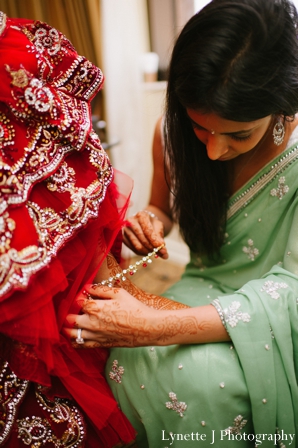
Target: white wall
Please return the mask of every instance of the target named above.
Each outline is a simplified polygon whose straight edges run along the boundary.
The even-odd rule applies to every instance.
[[[106,107],[106,118],[109,143],[119,141],[110,151],[112,162],[115,168],[124,172],[133,178],[135,185],[132,197],[132,204],[130,212],[132,214],[145,207],[149,198],[152,170],[151,151],[154,123],[163,110],[163,93],[164,87],[150,89],[144,85],[141,70],[140,61],[143,53],[150,51],[147,0],[100,0],[102,23],[102,40],[103,63],[102,69],[105,76],[104,92]],[[193,3],[193,12],[189,5],[198,0],[171,0],[175,9],[176,20],[181,28],[185,21],[195,12],[198,5]],[[199,0],[201,4],[208,2],[205,0]]]
[[[210,3],[210,0],[194,0],[194,11],[196,12],[203,8],[205,6],[209,3]]]
[[[194,0],[194,6],[195,12],[199,11],[201,9],[207,4],[211,1],[209,0]],[[292,0],[292,2],[298,9],[298,0]]]
[[[140,59],[142,54],[150,50],[146,0],[101,0],[103,43],[103,71],[106,78],[104,86],[104,91],[106,106],[106,117],[109,141],[119,140],[120,144],[112,148],[111,153],[112,162],[115,168],[124,172],[133,178],[135,183],[132,213],[142,208],[144,184],[148,177],[146,167],[150,162],[150,154],[145,154],[142,149],[144,142],[142,116],[143,111],[142,98],[142,82],[140,66]]]
[[[106,118],[108,134],[108,140],[111,142],[119,140],[121,142],[110,150],[113,166],[129,175],[134,181],[134,187],[129,215],[133,214],[147,205],[149,197],[152,172],[152,154],[151,149],[155,122],[162,112],[165,89],[165,83],[144,83],[140,65],[140,60],[143,53],[150,50],[147,10],[147,0],[100,0],[102,17],[102,34],[104,38],[102,43],[103,55],[103,70],[105,77],[104,91],[106,107]],[[167,244],[171,260],[185,264],[188,260],[188,250],[175,232],[173,237],[168,239]]]

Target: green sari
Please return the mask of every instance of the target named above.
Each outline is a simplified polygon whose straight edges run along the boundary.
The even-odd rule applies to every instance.
[[[130,349],[112,349],[106,370],[107,378],[119,405],[138,432],[138,448],[153,448],[205,446],[213,445],[217,448],[243,447],[298,447],[298,188],[298,132],[297,127],[285,151],[268,164],[230,199],[225,241],[221,251],[221,262],[216,263],[193,254],[181,280],[167,291],[165,296],[192,306],[205,305],[216,299],[225,316],[231,342],[161,347],[149,347]]]

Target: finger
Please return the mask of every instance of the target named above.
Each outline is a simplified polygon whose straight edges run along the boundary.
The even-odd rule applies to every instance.
[[[106,348],[108,347],[100,343],[95,341],[91,341],[85,340],[84,344],[77,344],[76,342],[72,341],[72,346],[77,349],[82,349],[95,348]],[[111,345],[108,346],[111,347]]]
[[[82,329],[81,334],[82,339],[83,337],[84,343],[83,343],[78,344],[76,341],[77,335],[77,330],[65,328],[63,330],[64,335],[70,340],[73,347],[76,348],[92,348],[103,347],[106,340],[104,340],[100,342],[93,339],[93,335],[91,335],[91,339],[87,339],[87,332]]]
[[[154,247],[158,247],[162,245],[163,245],[162,249],[161,249],[157,252],[158,256],[164,259],[167,259],[169,255],[165,244],[164,235],[164,227],[163,223],[159,220],[155,219],[153,223],[154,229],[153,238],[150,240]],[[156,234],[156,239],[155,237]]]
[[[77,333],[77,329],[80,328],[86,328],[92,330],[95,324],[93,323],[92,316],[91,318],[87,313],[79,315],[75,314],[71,314],[67,315],[64,324],[63,328],[63,332],[67,332],[72,331]],[[98,314],[100,311],[98,308],[97,310]]]
[[[152,218],[145,213],[138,213],[139,224],[146,239],[150,244],[150,248],[154,247],[158,247],[160,245],[164,243],[163,234],[164,234],[163,223],[156,217]],[[138,237],[138,229],[136,229],[136,234]]]
[[[166,260],[169,257],[167,249],[165,246],[165,241],[163,236],[164,230],[162,222],[156,219],[155,218],[156,223],[154,223],[154,230],[147,235],[148,239],[148,243],[146,246],[142,245],[138,239],[130,229],[127,229],[123,235],[124,243],[132,250],[139,255],[147,255],[149,251],[151,251],[155,248],[164,245],[164,247],[157,252],[158,256]]]
[[[151,249],[150,244],[147,240],[145,246],[134,233],[131,229],[129,229],[125,228],[123,232],[123,241],[126,246],[134,252],[139,255],[145,255]]]
[[[85,341],[90,340],[96,341],[98,337],[98,334],[89,330],[80,327],[81,329],[81,338],[83,338],[85,344]],[[65,328],[63,331],[64,334],[70,339],[71,339],[75,341],[78,336],[78,330],[74,328]]]
[[[88,284],[84,286],[86,291],[92,299],[85,300],[82,306],[82,311],[86,308],[98,308],[100,309],[103,305],[105,300],[115,300],[117,297],[120,288],[118,288],[115,286],[111,287],[106,285],[98,284]]]
[[[143,255],[154,248],[165,244],[164,237],[164,224],[156,216],[152,217],[142,210],[133,217],[128,219],[128,226],[124,228],[123,232],[124,242],[129,248],[139,255]],[[160,257],[165,259],[169,257],[166,249],[162,252],[158,252]]]
[[[135,234],[143,243],[148,249],[148,246],[146,242],[150,242],[151,245],[156,246],[163,244],[164,227],[163,223],[154,215],[152,216],[144,211],[139,211],[129,222],[130,226],[127,228],[132,230]]]
[[[148,234],[148,238],[145,243],[144,239],[140,243],[139,237],[132,233],[128,232],[124,234],[124,244],[132,250],[139,255],[146,255],[154,249],[165,244],[164,238],[156,233],[155,234],[153,230]],[[167,249],[162,252],[158,252],[159,255],[162,256],[167,253]]]
[[[157,252],[157,254],[160,258],[164,259],[164,260],[169,258],[169,256],[166,246],[165,246]]]
[[[147,239],[152,243],[152,242],[157,246],[161,245],[164,241],[164,225],[162,221],[156,218],[152,218],[152,226],[153,232],[150,227],[148,227],[144,228],[144,233]]]
[[[73,328],[63,327],[62,329],[62,333],[69,339],[71,339],[73,334],[74,334],[73,331],[74,331]],[[76,331],[77,333],[77,330]]]
[[[68,314],[64,322],[64,328],[71,329],[75,327],[77,327],[76,320],[79,316],[76,314]]]
[[[145,222],[139,222],[132,227],[125,228],[124,233],[125,236],[129,241],[131,245],[132,243],[136,250],[141,251],[146,250],[147,252],[152,249],[151,234],[155,232],[152,224],[148,218],[149,217],[145,217]],[[150,238],[147,236],[150,235]]]
[[[131,345],[131,330],[129,329],[126,330],[122,329],[120,333],[118,332],[116,337],[113,337],[113,332],[111,331],[104,332],[96,331],[91,331],[85,328],[80,327],[81,331],[80,337],[84,340],[84,343],[77,344],[76,340],[78,336],[78,330],[76,329],[64,328],[63,332],[72,342],[75,347],[81,347],[85,346],[90,347],[94,342],[97,346],[108,347],[124,345]]]
[[[105,331],[100,331],[101,325],[99,324],[99,320],[94,318],[87,313],[80,315],[67,315],[67,322],[62,330],[65,335],[69,338],[76,339],[78,336],[78,329],[82,330],[81,331],[81,337],[85,340],[97,340],[100,336],[106,337]],[[97,317],[99,316],[100,310],[97,310]],[[111,333],[113,330],[111,325],[111,327]]]

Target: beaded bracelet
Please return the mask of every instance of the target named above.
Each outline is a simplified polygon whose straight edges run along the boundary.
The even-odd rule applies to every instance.
[[[98,283],[94,284],[96,286],[102,286],[106,285],[110,287],[117,285],[121,281],[126,281],[127,279],[125,275],[128,274],[132,276],[133,275],[137,272],[137,270],[140,265],[144,268],[148,266],[148,264],[152,263],[152,261],[151,257],[154,256],[156,257],[154,258],[158,258],[157,252],[164,247],[164,243],[162,245],[158,247],[153,249],[153,251],[149,253],[140,260],[138,260],[135,264],[131,265],[129,265],[127,269],[123,269],[122,272],[117,273],[115,276],[112,276],[105,280],[103,280]]]
[[[218,313],[222,323],[228,333],[227,325],[225,317],[225,314],[219,301],[219,299],[215,299],[210,303],[214,306]]]

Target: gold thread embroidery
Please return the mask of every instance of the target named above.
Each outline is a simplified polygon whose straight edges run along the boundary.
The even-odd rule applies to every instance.
[[[6,21],[7,17],[6,14],[1,11],[0,12],[0,35],[1,35],[6,27]]]
[[[0,404],[1,402],[0,411],[0,445],[2,445],[8,438],[11,432],[16,416],[17,410],[29,386],[29,381],[19,379],[10,369],[7,362],[2,362],[2,364],[0,359]]]
[[[13,85],[20,88],[24,88],[28,86],[29,82],[29,77],[28,72],[23,68],[18,69],[20,70],[11,70],[10,66],[6,64],[5,67],[7,71],[8,72],[9,72],[12,78],[12,85]]]
[[[85,426],[83,416],[75,406],[68,400],[60,398],[56,398],[50,401],[45,395],[41,393],[42,386],[37,386],[35,393],[38,402],[44,411],[48,411],[50,420],[58,425],[61,424],[66,424],[66,428],[59,439],[55,434],[48,419],[35,416],[25,418],[17,420],[18,432],[18,437],[22,440],[24,444],[29,445],[33,448],[38,448],[52,442],[55,448],[80,448],[85,438]]]

